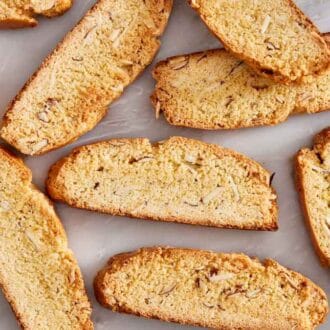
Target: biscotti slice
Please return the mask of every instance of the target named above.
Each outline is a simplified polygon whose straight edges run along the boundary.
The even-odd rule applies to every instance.
[[[20,159],[15,157],[0,147],[0,285],[22,328],[30,330],[61,329],[79,329],[83,330],[94,329],[91,320],[91,308],[85,291],[81,272],[72,251],[68,248],[66,234],[49,200],[31,184],[31,172]]]
[[[148,139],[115,139],[77,148],[67,157],[57,162],[50,170],[47,183],[48,192],[53,199],[65,202],[72,206],[117,215],[156,220],[229,228],[260,230],[277,230],[277,211],[276,196],[270,184],[270,174],[256,162],[231,150],[194,140],[180,137],[173,137],[152,146]]]
[[[318,74],[328,68],[330,63],[330,52],[318,29],[312,23],[299,9],[292,0],[238,0],[234,1],[230,0],[189,0],[189,2],[209,28],[234,55],[243,60],[260,73],[277,80],[287,83],[294,81],[299,81],[306,75]]]
[[[169,124],[204,129],[230,129],[266,125],[274,125],[286,120],[291,113],[305,112],[314,113],[330,109],[330,70],[316,77],[310,77],[307,82],[299,84],[285,85],[256,74],[253,69],[223,49],[220,49],[173,57],[158,63],[154,70],[153,75],[157,82],[156,87],[151,99],[156,111],[156,118],[162,111]]]
[[[305,217],[311,234],[314,245],[323,265],[330,267],[330,129],[329,127],[316,136],[313,149],[304,149],[300,150],[296,158],[296,163],[297,185],[300,195],[302,205],[305,213]]]
[[[36,15],[42,15],[48,17],[52,17],[57,16],[62,14],[69,9],[72,5],[72,0],[1,0],[0,5],[0,28],[11,28],[32,27],[38,24],[35,18]]]
[[[311,281],[300,274],[287,269],[272,260],[259,261],[255,258],[250,258],[242,254],[221,254],[208,251],[157,247],[155,248],[144,248],[136,252],[121,254],[110,259],[108,265],[95,277],[94,286],[96,298],[103,306],[116,311],[134,314],[146,317],[216,329],[277,330],[297,329],[302,330],[312,330],[326,319],[328,304],[325,293]]]
[[[7,142],[25,154],[41,154],[69,143],[94,127],[106,113],[108,105],[121,95],[125,87],[131,83],[152,60],[160,45],[159,38],[168,20],[173,0],[100,0],[86,15],[78,25],[68,34],[64,40],[45,61],[10,105],[5,115],[0,134]]]

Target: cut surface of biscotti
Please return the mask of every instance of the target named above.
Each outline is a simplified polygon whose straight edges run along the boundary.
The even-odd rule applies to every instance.
[[[146,317],[217,329],[278,330],[298,329],[303,330],[311,330],[324,321],[328,310],[328,303],[325,293],[311,281],[300,274],[287,269],[272,260],[259,261],[240,254],[221,254],[208,251],[158,247],[154,248],[144,248],[135,252],[118,255],[110,259],[108,265],[95,277],[94,286],[96,298],[103,306],[116,311],[134,314]]]
[[[314,113],[330,109],[330,70],[316,77],[309,77],[308,81],[299,84],[285,85],[256,74],[253,69],[223,49],[220,49],[173,57],[158,63],[154,70],[153,75],[157,82],[156,87],[151,99],[156,111],[156,117],[162,112],[169,123],[174,125],[205,129],[230,129],[266,125],[274,125],[284,121],[292,113],[305,112]]]
[[[296,164],[297,184],[307,223],[311,233],[314,245],[322,263],[326,266],[330,267],[330,129],[329,127],[316,136],[313,149],[304,149],[300,150],[296,158]]]
[[[42,15],[48,17],[58,16],[62,14],[72,6],[72,0],[1,0],[0,5],[0,28],[11,28],[32,27],[38,24],[35,18],[36,15]]]
[[[133,81],[152,60],[160,45],[159,38],[168,20],[172,4],[172,0],[159,1],[155,0],[100,0],[85,16],[81,21],[65,38],[46,60],[13,101],[6,112],[1,129],[1,136],[10,144],[25,154],[41,154],[71,142],[94,127],[106,113],[108,105],[122,94],[124,88]]]
[[[66,235],[62,226],[49,200],[31,184],[31,172],[20,159],[14,157],[0,146],[0,272],[0,285],[22,328],[32,330],[59,329],[80,329],[85,330],[94,329],[90,318],[91,308],[84,287],[82,276],[76,260],[72,252],[68,247]]]
[[[148,139],[115,139],[77,148],[67,157],[57,162],[50,170],[47,183],[47,189],[52,198],[63,201],[72,206],[118,215],[157,220],[230,228],[264,230],[277,230],[277,211],[276,196],[271,186],[269,173],[256,162],[231,150],[187,138],[173,137],[152,146]]]
[[[284,82],[289,82],[300,80],[307,75],[318,74],[329,67],[330,59],[330,52],[324,40],[318,30],[313,24],[297,7],[292,0],[235,0],[189,0],[189,2],[209,28],[235,56],[243,60],[260,73]]]

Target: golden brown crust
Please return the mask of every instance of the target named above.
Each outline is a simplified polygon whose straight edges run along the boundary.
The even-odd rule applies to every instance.
[[[31,4],[30,1],[21,1],[21,3],[15,3],[14,5],[12,0],[6,0],[4,4],[0,4],[0,29],[14,29],[28,27],[32,27],[37,26],[38,22],[35,18],[36,15],[42,15],[49,18],[62,15],[71,8],[74,0],[54,0],[53,6],[47,9],[38,8],[38,3]],[[41,4],[45,0],[40,0]]]
[[[151,209],[141,210],[137,212],[126,205],[114,206],[110,200],[106,203],[102,202],[102,207],[98,204],[101,201],[91,203],[89,197],[86,201],[82,195],[79,199],[75,196],[74,191],[70,192],[63,180],[63,175],[66,175],[71,169],[79,171],[78,162],[76,162],[79,158],[92,153],[97,159],[99,151],[101,155],[104,150],[111,150],[115,144],[124,144],[142,146],[146,144],[151,148],[149,152],[157,153],[158,143],[152,146],[148,140],[144,139],[112,139],[112,140],[100,142],[93,144],[84,146],[74,149],[70,155],[60,160],[52,166],[49,172],[46,184],[48,192],[52,198],[69,204],[74,207],[105,213],[142,219],[184,223],[187,224],[249,230],[268,230],[272,231],[277,230],[277,205],[276,198],[269,197],[270,207],[268,215],[264,215],[265,219],[261,222],[257,221],[228,221],[224,222],[215,221],[213,217],[204,215],[203,217],[190,213],[185,215],[176,213],[175,215],[171,212],[164,214],[160,214]],[[215,145],[204,143],[200,141],[178,137],[173,137],[166,141],[162,141],[163,148],[175,148],[190,145],[201,151],[209,152],[220,159],[229,155],[234,158],[237,163],[244,163],[246,167],[251,169],[255,178],[259,178],[259,184],[266,187],[271,196],[276,196],[274,189],[269,186],[269,182],[270,174],[259,164],[236,152]],[[86,180],[95,180],[86,176]],[[94,172],[90,169],[90,176]],[[94,193],[91,189],[90,193]]]
[[[224,254],[201,250],[164,247],[151,247],[117,255],[111,258],[108,263],[97,275],[94,281],[94,291],[96,298],[101,305],[114,311],[120,312],[171,322],[226,330],[241,329],[253,330],[260,329],[284,330],[294,327],[301,330],[311,329],[324,322],[328,311],[328,305],[325,293],[311,281],[300,274],[280,266],[277,262],[268,259],[261,263],[257,258],[250,258],[242,254]],[[148,286],[155,284],[143,276],[133,282],[134,290],[121,295],[120,291],[121,279],[134,275],[141,267],[157,274],[159,263],[175,259],[181,260],[187,276],[193,276],[191,265],[187,261],[188,257],[195,261],[198,271],[203,271],[203,264],[208,263],[211,267],[212,272],[216,271],[217,260],[223,260],[223,265],[229,262],[240,264],[243,269],[248,269],[252,272],[266,271],[269,277],[268,281],[272,282],[283,276],[284,280],[281,286],[285,287],[286,280],[291,285],[300,282],[313,298],[313,302],[309,301],[313,305],[309,311],[310,315],[296,315],[297,319],[291,316],[287,320],[283,313],[278,314],[275,310],[262,314],[263,320],[246,317],[238,310],[237,318],[232,314],[229,319],[225,314],[226,309],[221,309],[213,313],[211,319],[206,316],[196,317],[196,312],[194,295],[190,292],[189,279],[184,278],[186,287],[184,291],[187,296],[183,299],[179,294],[174,297],[175,303],[188,305],[189,312],[183,315],[176,313],[170,312],[164,307],[160,306],[154,309],[133,302],[141,298],[140,293],[148,295],[149,288],[141,282],[148,281]],[[174,263],[173,272],[177,271],[180,263]],[[307,322],[303,322],[300,317],[312,318]],[[199,297],[201,305],[203,305],[203,293]],[[152,292],[158,292],[158,288],[152,286]],[[304,296],[306,293],[296,291],[296,294]],[[217,313],[224,313],[221,318],[217,318]],[[159,279],[158,285],[162,286],[162,278]],[[130,272],[129,268],[131,264],[134,270]],[[291,299],[289,298],[285,303],[289,304]],[[254,299],[245,304],[254,303]],[[155,263],[149,268],[148,263]],[[137,290],[143,287],[142,292]],[[118,278],[116,274],[122,274]],[[274,283],[268,283],[269,287]],[[165,301],[168,296],[163,297]],[[226,272],[226,267],[222,270]],[[134,294],[134,298],[129,295]],[[169,306],[164,302],[164,306]]]
[[[32,174],[21,159],[15,156],[0,146],[1,169],[1,182],[2,186],[0,204],[1,237],[0,244],[8,258],[15,258],[15,251],[6,251],[7,238],[9,234],[13,235],[11,243],[19,252],[15,261],[15,267],[23,272],[27,269],[31,270],[24,279],[25,283],[16,283],[19,272],[10,276],[8,272],[13,268],[12,261],[5,258],[0,258],[1,267],[0,276],[0,285],[4,294],[23,329],[31,330],[42,329],[42,318],[38,320],[38,313],[42,312],[44,303],[51,309],[47,299],[55,298],[54,293],[56,287],[39,290],[34,287],[37,278],[41,276],[42,280],[38,285],[45,288],[45,283],[53,276],[58,276],[61,271],[64,277],[67,272],[72,276],[71,286],[66,288],[70,293],[65,305],[57,309],[54,301],[52,312],[65,322],[70,322],[75,329],[92,330],[93,326],[90,316],[91,308],[87,297],[81,272],[72,252],[67,246],[67,238],[63,227],[54,210],[52,202],[31,183]],[[43,258],[43,263],[49,263],[48,269],[49,273],[38,274],[39,270],[37,266],[39,261],[35,260],[39,252],[38,258]],[[32,302],[29,290],[34,289],[36,294],[48,290],[49,297],[39,297],[38,303]],[[34,226],[44,231],[38,243],[43,244],[38,246],[29,230],[35,230]],[[64,262],[60,271],[50,259],[53,255],[57,255]],[[24,235],[26,235],[32,243],[36,252],[31,253],[24,242]],[[59,299],[64,299],[60,291],[64,284],[61,279],[57,282]],[[12,213],[8,222],[6,212],[12,212],[13,207],[17,208],[17,213]],[[17,297],[22,287],[26,289],[24,297]],[[77,319],[69,321],[71,316],[64,316],[68,311]],[[17,229],[16,233],[10,233],[17,222]],[[8,171],[12,176],[11,181],[8,180]],[[34,221],[29,225],[31,214]],[[3,187],[7,179],[7,187]],[[12,198],[9,203],[6,198]],[[24,202],[23,198],[28,198]],[[20,196],[21,192],[24,197]]]
[[[9,131],[9,126],[13,125],[17,125],[17,118],[12,119],[14,110],[22,100],[27,93],[31,93],[31,100],[33,97],[34,89],[31,87],[42,73],[55,61],[57,57],[61,57],[61,52],[64,52],[68,45],[76,40],[76,34],[84,31],[86,24],[89,24],[89,18],[100,10],[108,0],[99,0],[85,15],[75,27],[64,38],[56,47],[45,59],[39,68],[30,78],[8,106],[7,110],[3,118],[0,134],[3,139],[24,154],[37,155],[43,154],[71,143],[84,134],[94,128],[97,124],[107,114],[107,106],[103,105],[106,100],[107,105],[120,97],[122,92],[118,94],[104,97],[104,91],[93,90],[89,91],[86,95],[82,93],[77,101],[77,111],[74,107],[75,117],[79,118],[75,123],[76,127],[71,129],[69,133],[64,131],[61,136],[61,140],[48,141],[47,145],[37,150],[33,150],[32,146],[26,142],[22,144],[16,133],[20,128]],[[157,21],[157,31],[153,31],[154,44],[150,46],[148,56],[144,55],[143,64],[137,63],[136,66],[132,65],[132,75],[130,78],[129,84],[133,82],[142,72],[145,67],[151,63],[160,46],[159,38],[165,30],[173,4],[173,0],[164,0],[162,13],[156,13],[156,1],[154,0],[147,6],[155,5],[151,12],[155,24]],[[41,130],[33,133],[40,139]],[[84,104],[84,98],[93,98],[87,102]],[[26,123],[25,129],[29,127],[31,123]],[[29,132],[29,136],[24,136],[25,139],[29,137],[33,134]],[[145,45],[140,49],[147,49],[147,45]],[[81,121],[80,117],[84,118]],[[49,140],[47,136],[44,137]]]
[[[302,75],[298,77],[292,77],[288,75],[284,75],[280,68],[267,66],[258,59],[248,55],[247,54],[245,49],[238,49],[221,31],[213,29],[209,26],[208,18],[203,15],[200,8],[199,0],[188,0],[188,2],[193,9],[197,12],[212,34],[219,39],[227,50],[231,52],[234,56],[243,60],[257,72],[261,75],[288,85],[294,81],[301,82],[305,76]],[[306,27],[306,29],[310,30],[313,34],[314,39],[322,46],[326,46],[325,40],[317,28],[313,23],[299,8],[294,2],[293,0],[286,0],[297,16],[297,20],[303,23]],[[328,48],[326,59],[324,56],[322,66],[318,68],[314,67],[312,71],[307,75],[318,75],[327,70],[330,66],[330,52]]]
[[[303,149],[298,152],[295,159],[295,165],[296,181],[297,189],[299,193],[301,204],[304,214],[306,224],[309,230],[315,250],[320,258],[321,264],[325,267],[330,267],[330,256],[329,251],[327,254],[324,247],[322,248],[320,244],[320,239],[319,233],[316,229],[314,222],[315,222],[314,216],[312,213],[310,202],[312,202],[308,200],[308,194],[307,192],[309,188],[308,185],[306,168],[306,161],[310,160],[312,157],[316,159],[321,158],[321,154],[326,145],[330,140],[330,128],[326,128],[318,134],[316,136],[314,140],[314,146],[312,150],[308,149]]]
[[[216,49],[171,57],[158,63],[152,71],[156,84],[151,100],[156,112],[156,119],[162,112],[167,121],[173,125],[211,130],[245,128],[266,125],[276,125],[286,120],[290,114],[307,113],[311,114],[329,110],[330,104],[330,95],[328,87],[330,80],[330,72],[317,77],[310,77],[309,81],[301,84],[284,85],[256,75],[253,70],[223,49]]]

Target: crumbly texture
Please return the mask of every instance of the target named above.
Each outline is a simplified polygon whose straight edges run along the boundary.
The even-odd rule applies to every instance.
[[[72,5],[73,0],[1,0],[0,5],[0,29],[5,28],[13,28],[32,27],[38,24],[35,18],[36,15],[42,15],[48,17],[52,17],[57,16],[62,14],[69,9]]]
[[[225,330],[253,330],[260,329],[285,330],[289,329],[304,330],[312,330],[325,320],[328,310],[328,303],[325,293],[307,278],[283,267],[273,260],[266,260],[262,263],[255,258],[252,259],[242,254],[221,254],[208,251],[158,247],[154,248],[144,248],[136,252],[123,254],[111,258],[107,266],[99,272],[94,282],[95,296],[103,306],[113,310],[161,320]]]
[[[286,83],[294,81],[300,81],[304,76],[318,74],[328,68],[330,63],[330,52],[325,42],[317,28],[299,9],[292,0],[234,0],[187,0],[199,14],[209,28],[235,56],[243,60],[260,73],[279,81]]]
[[[270,174],[257,163],[242,155],[230,150],[195,140],[178,137],[173,137],[152,146],[148,139],[116,139],[85,146],[77,149],[67,157],[56,163],[50,170],[47,182],[47,189],[52,198],[65,202],[72,206],[111,214],[156,220],[169,221],[210,226],[241,229],[272,230],[277,229],[277,210],[276,195],[270,184]]]
[[[296,158],[296,165],[297,185],[305,215],[306,220],[309,227],[314,245],[323,265],[330,268],[330,129],[329,127],[316,136],[313,149],[304,149],[300,150]]]
[[[91,308],[85,291],[81,272],[72,251],[68,248],[66,234],[49,200],[31,184],[31,172],[22,161],[0,147],[0,280],[0,285],[22,328],[32,330],[59,329],[77,329],[90,330],[94,328],[90,318],[91,314]]]
[[[157,64],[153,71],[153,75],[157,82],[156,87],[151,99],[156,111],[156,117],[163,113],[167,121],[174,125],[205,129],[230,129],[266,125],[274,125],[286,120],[291,113],[305,112],[314,113],[330,109],[330,70],[316,77],[310,77],[303,83],[296,83],[289,86],[258,75],[253,69],[223,49],[220,49],[173,57]]]
[[[64,40],[44,62],[41,67],[29,81],[11,104],[6,112],[1,130],[1,136],[10,144],[25,154],[41,154],[69,143],[94,127],[106,113],[108,105],[121,95],[125,87],[133,81],[138,75],[152,60],[160,45],[159,38],[167,23],[172,5],[172,0],[100,0],[86,15],[78,25],[68,34]]]

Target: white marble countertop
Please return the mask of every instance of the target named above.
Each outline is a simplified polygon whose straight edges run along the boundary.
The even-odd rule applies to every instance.
[[[211,132],[170,126],[164,119],[156,120],[149,100],[154,84],[149,68],[124,94],[111,108],[105,119],[93,130],[71,145],[41,157],[25,157],[25,161],[32,169],[35,183],[43,190],[46,173],[51,164],[69,152],[73,147],[95,141],[115,137],[132,137],[143,136],[155,141],[164,139],[171,135],[181,135],[223,145],[243,153],[258,161],[276,175],[273,183],[278,193],[280,212],[280,228],[276,233],[226,230],[190,226],[186,225],[146,221],[103,215],[71,208],[64,205],[55,205],[67,231],[70,245],[77,257],[83,272],[88,292],[93,304],[93,319],[97,330],[109,329],[114,330],[195,329],[193,328],[130,316],[112,312],[101,307],[96,301],[93,294],[92,283],[95,274],[106,262],[111,255],[145,246],[166,245],[209,249],[226,252],[233,251],[242,252],[262,258],[269,257],[274,258],[284,265],[304,274],[321,286],[330,297],[329,271],[321,267],[312,247],[309,235],[305,226],[293,180],[293,157],[300,147],[311,145],[313,136],[330,123],[330,113],[292,117],[286,122],[275,127],[254,128],[231,131],[215,131]],[[0,31],[0,116],[4,113],[7,103],[11,100],[49,52],[92,4],[96,0],[76,0],[73,9],[63,16],[52,20],[41,19],[38,28],[12,31]],[[162,40],[162,47],[154,63],[168,56],[219,47],[219,43],[208,31],[184,0],[175,0],[174,10],[167,30]],[[330,0],[297,0],[303,9],[315,22],[323,32],[330,31]],[[0,295],[0,330],[13,330],[18,329],[14,316],[4,298]],[[330,329],[330,317],[328,322],[319,329]]]

